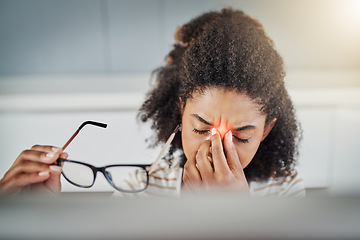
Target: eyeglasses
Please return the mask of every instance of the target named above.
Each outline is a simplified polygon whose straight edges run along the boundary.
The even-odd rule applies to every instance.
[[[144,191],[149,186],[149,176],[151,176],[153,170],[158,162],[162,157],[167,149],[170,145],[179,129],[181,125],[178,125],[168,139],[156,159],[152,164],[121,164],[109,165],[101,167],[96,167],[87,163],[66,159],[61,158],[57,159],[57,165],[62,167],[62,175],[68,182],[78,187],[89,188],[93,186],[96,180],[97,172],[101,172],[112,187],[119,191],[133,193]],[[84,126],[88,125],[92,125],[104,128],[106,128],[108,124],[91,121],[86,121],[80,125],[80,126],[62,148],[64,150],[73,140]]]

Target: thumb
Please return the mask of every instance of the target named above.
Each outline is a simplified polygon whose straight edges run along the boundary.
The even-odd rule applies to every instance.
[[[51,172],[49,179],[44,182],[45,186],[52,192],[57,193],[61,191],[61,180],[60,182],[61,173],[62,172],[58,173]]]
[[[61,172],[62,170],[60,166],[53,165],[49,167],[51,168],[50,176],[44,183],[45,186],[52,192],[57,193],[61,191],[61,182],[60,180],[61,176]],[[62,158],[66,159],[68,156],[68,154],[64,152],[60,154],[60,158]]]

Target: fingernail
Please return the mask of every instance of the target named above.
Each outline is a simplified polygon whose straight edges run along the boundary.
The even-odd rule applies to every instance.
[[[48,158],[50,158],[54,157],[55,153],[54,152],[50,152],[46,154],[47,159]]]
[[[48,167],[50,168],[50,170],[57,172],[61,172],[62,170],[62,168],[60,166],[52,165]]]
[[[230,131],[226,134],[228,134],[228,138],[229,136],[231,143],[233,141],[232,136],[232,132]]]
[[[211,130],[211,134],[214,135],[215,135],[217,131],[215,130],[217,129],[213,128]]]
[[[38,175],[40,176],[44,176],[49,174],[49,172],[47,171],[42,171],[44,172],[39,172]]]
[[[52,147],[52,151],[56,153],[61,151],[63,149],[56,147]]]

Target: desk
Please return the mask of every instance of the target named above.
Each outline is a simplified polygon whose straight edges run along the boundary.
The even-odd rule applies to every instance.
[[[360,197],[310,197],[302,199],[289,198],[285,199],[269,198],[246,198],[232,193],[214,193],[183,196],[179,199],[158,198],[144,199],[117,199],[99,195],[64,195],[56,197],[42,196],[21,196],[17,197],[5,196],[0,196],[0,239],[316,239],[360,239]]]

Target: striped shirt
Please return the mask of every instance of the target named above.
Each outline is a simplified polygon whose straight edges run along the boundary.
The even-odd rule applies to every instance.
[[[183,168],[180,167],[180,159],[176,158],[173,161],[161,160],[149,174],[149,184],[146,190],[138,193],[133,193],[115,192],[113,196],[116,197],[143,198],[154,196],[159,196],[180,197],[181,193],[181,188]],[[293,171],[291,175],[275,179],[271,178],[266,181],[258,182],[253,181],[249,182],[250,194],[253,197],[288,197],[292,196],[297,197],[305,197],[305,189],[303,180],[296,171]],[[140,179],[133,177],[130,184],[135,184]]]
[[[305,197],[305,188],[303,179],[299,176],[298,172],[294,170],[289,176],[277,178],[278,179],[271,178],[266,181],[259,182],[253,181],[249,183],[250,190],[251,196],[256,197]]]

